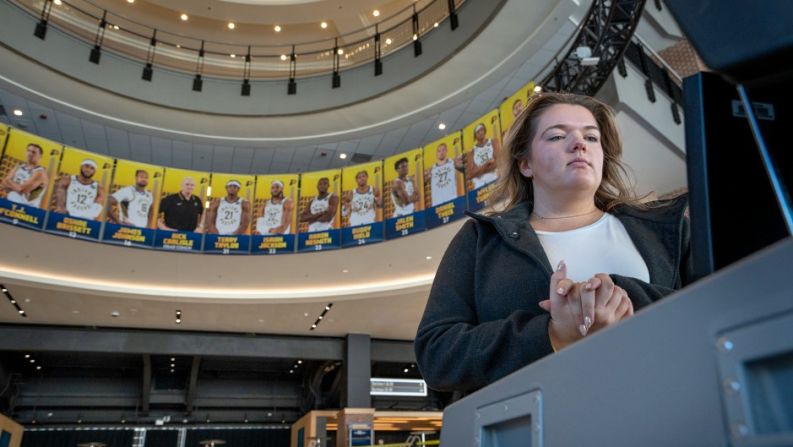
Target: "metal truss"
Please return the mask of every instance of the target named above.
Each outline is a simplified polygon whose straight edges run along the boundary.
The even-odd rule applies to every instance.
[[[639,22],[646,0],[594,0],[592,5],[580,28],[579,32],[563,59],[541,83],[544,90],[594,95],[601,88],[623,55]],[[592,51],[591,58],[598,58],[597,63],[593,65],[586,65],[576,52],[579,47],[589,47]]]

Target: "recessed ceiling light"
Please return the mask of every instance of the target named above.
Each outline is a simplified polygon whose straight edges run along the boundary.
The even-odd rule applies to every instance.
[[[297,362],[298,364],[302,364],[302,360],[298,360]]]
[[[436,28],[440,25],[438,24],[440,23],[436,22],[432,25]]]
[[[445,123],[439,123],[438,125],[438,129],[443,130],[447,127],[446,126]]]
[[[176,48],[181,48],[181,45],[180,44],[176,44]]]
[[[373,16],[378,17],[380,15],[380,11],[376,9],[372,12],[372,14]]]
[[[172,357],[170,358],[171,362],[175,362],[175,357]]]
[[[35,359],[32,359],[32,358],[28,361],[32,364],[33,363],[35,363]]]
[[[409,371],[408,367],[407,369],[406,367],[403,371],[404,373],[408,373]]]
[[[344,50],[341,48],[340,47],[337,51],[338,54],[340,55],[344,54]]]
[[[231,58],[236,58],[236,54],[233,53],[231,54],[230,55]]]
[[[412,38],[415,42],[418,38],[418,35],[416,34],[414,34]]]
[[[176,324],[180,324],[181,323],[181,319],[178,318],[175,320]]]
[[[236,26],[234,22],[229,22],[227,26],[228,26],[228,28],[232,30],[235,29]]]
[[[4,293],[8,291],[8,289],[4,287],[1,288],[3,289],[1,289],[3,293]]]
[[[322,29],[326,29],[328,26],[327,22],[322,21],[320,25]]]
[[[280,57],[281,60],[284,61],[288,58],[287,57],[285,54],[282,54]]]
[[[542,87],[538,85],[534,87],[534,92],[537,93],[541,92],[542,91]]]
[[[173,363],[172,362],[170,366],[172,367],[170,368],[175,368],[175,364]]]
[[[392,42],[393,41],[389,38],[388,37],[385,41],[386,45],[390,45]]]
[[[18,313],[22,315],[26,314],[25,313],[24,310],[19,310]]]
[[[183,13],[180,15],[180,19],[183,21],[187,21],[189,17],[188,16],[187,14]]]
[[[31,357],[31,355],[29,354],[25,354],[25,358],[27,359]]]
[[[426,256],[425,259],[427,260],[431,260],[432,258],[432,256]]]
[[[135,0],[127,0],[127,2],[131,4],[134,3]]]
[[[62,4],[62,0],[54,0],[53,4],[54,3],[57,6],[61,6]]]
[[[345,153],[340,153],[339,156],[340,159],[345,159],[347,158],[347,154]]]
[[[329,311],[331,307],[330,303],[329,305],[326,305],[325,310],[328,311]]]
[[[14,109],[13,112],[14,115],[17,116],[23,116],[23,111],[19,109]]]
[[[279,26],[281,25],[275,25],[274,27],[274,31],[277,32],[279,32],[283,29]]]
[[[10,300],[11,304],[16,304],[16,300],[12,299]]]
[[[348,269],[344,269],[343,268],[342,273],[348,273],[349,271]]]
[[[119,30],[121,28],[117,25],[113,25],[113,29],[115,30]]]
[[[308,311],[307,313],[306,311],[304,314],[304,317],[308,317],[309,315]]]
[[[316,328],[318,326],[316,324],[312,324],[312,329]]]
[[[39,364],[36,368],[37,370],[41,370],[42,368]]]
[[[322,320],[324,318],[321,314],[318,318],[320,320]]]

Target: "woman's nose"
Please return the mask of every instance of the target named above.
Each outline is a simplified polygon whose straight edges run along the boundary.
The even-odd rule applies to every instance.
[[[577,133],[573,134],[573,140],[571,146],[571,151],[576,152],[574,151],[579,151],[586,152],[587,148],[586,142],[583,136]]]

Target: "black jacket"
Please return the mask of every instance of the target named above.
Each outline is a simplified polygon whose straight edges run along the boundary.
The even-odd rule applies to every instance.
[[[488,216],[471,214],[472,220],[467,221],[450,244],[439,266],[415,341],[416,355],[421,374],[432,389],[468,391],[480,388],[551,353],[552,349],[547,333],[550,315],[538,306],[538,302],[548,297],[552,269],[536,234],[529,223],[531,204],[524,203],[505,213]],[[610,212],[621,221],[647,265],[650,276],[650,284],[634,278],[611,275],[616,285],[625,289],[637,310],[686,285],[690,276],[689,229],[684,213],[687,202],[684,196],[660,206],[642,210],[626,206],[618,206]]]

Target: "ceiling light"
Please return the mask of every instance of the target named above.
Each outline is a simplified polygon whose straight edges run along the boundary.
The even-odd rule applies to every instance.
[[[374,17],[378,17],[380,15],[380,11],[376,9],[372,12],[372,13]]]
[[[171,368],[175,368],[175,363],[171,363]]]
[[[41,370],[42,368],[39,364],[36,368],[37,370]]]
[[[175,369],[171,368],[173,369],[170,369],[170,372],[173,373],[175,372]]]
[[[297,362],[298,364],[302,364],[302,360],[298,360]]]
[[[285,54],[282,54],[280,57],[281,60],[284,61],[288,58],[287,57]]]
[[[440,23],[436,22],[432,25],[436,28],[440,25],[438,24]]]
[[[27,359],[31,357],[31,355],[29,354],[25,354],[25,358]]]
[[[13,112],[14,115],[17,116],[23,116],[23,111],[19,109],[14,109]]]
[[[176,48],[181,48],[181,45],[180,44],[176,44]]]
[[[323,22],[325,21],[321,22],[320,26],[322,29],[326,29],[328,26],[327,22]]]
[[[340,153],[339,156],[340,159],[345,159],[347,158],[347,154],[345,153]]]
[[[279,32],[283,29],[279,26],[281,25],[275,25],[274,27],[274,31],[277,32]]]
[[[311,328],[314,329],[317,327],[317,324],[312,324]]]
[[[189,17],[188,16],[187,14],[183,13],[180,15],[180,19],[183,21],[187,21]]]
[[[534,92],[536,93],[540,93],[542,91],[542,87],[538,85],[534,87]]]
[[[385,41],[386,45],[390,45],[392,42],[393,41],[389,38],[388,37]]]
[[[228,26],[228,28],[232,30],[235,29],[235,25],[236,26],[234,22],[229,22],[227,26]]]
[[[293,370],[289,370],[289,373],[292,374],[293,374],[294,371]]]
[[[19,312],[18,310],[19,314],[23,315],[25,314],[24,310],[19,310]]]
[[[425,259],[427,260],[431,260],[432,258],[432,256],[426,256]]]
[[[16,304],[16,300],[12,299],[10,300],[11,304]]]
[[[134,3],[135,0],[127,0],[127,2],[131,4]]]
[[[337,51],[338,54],[340,55],[344,54],[344,50],[341,48],[340,47]]]
[[[58,6],[61,6],[62,4],[62,0],[54,0],[54,2],[53,3]]]
[[[1,287],[3,288],[1,289],[3,293],[5,293],[9,290],[5,287]]]
[[[231,58],[236,58],[236,54],[233,53],[231,54],[230,55]]]
[[[439,123],[438,125],[438,129],[443,130],[447,127],[446,126],[445,123]]]
[[[415,42],[418,38],[418,35],[416,34],[414,34],[412,38]]]
[[[180,324],[181,323],[181,319],[179,318],[178,318],[175,320],[176,324]]]
[[[408,373],[409,371],[408,367],[407,369],[406,367],[403,371],[404,373]]]
[[[121,28],[117,25],[113,25],[113,29],[115,30],[119,30]]]
[[[320,320],[322,320],[324,318],[321,314],[318,318]]]
[[[330,303],[329,306],[328,304],[325,308],[326,311],[329,311],[331,307]]]
[[[33,363],[35,363],[35,359],[32,359],[32,358],[28,361],[32,364]]]
[[[175,362],[175,357],[172,357],[170,358],[171,362]]]
[[[348,269],[344,269],[343,268],[342,273],[348,273],[349,271]]]

